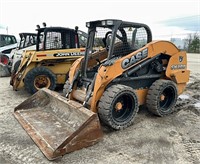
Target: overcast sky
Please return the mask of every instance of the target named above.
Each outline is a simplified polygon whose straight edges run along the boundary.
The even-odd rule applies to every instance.
[[[6,27],[8,27],[8,33],[13,34],[17,37],[20,32],[35,32],[36,26],[38,24],[42,25],[42,22],[46,22],[48,26],[60,26],[73,28],[79,25],[79,29],[88,32],[85,26],[85,22],[90,21],[104,19],[121,19],[127,21],[145,23],[151,27],[153,35],[153,39],[164,39],[168,37],[177,37],[192,31],[196,31],[200,29],[200,0],[0,0],[0,33],[6,33]],[[186,26],[186,24],[192,26],[192,29]]]

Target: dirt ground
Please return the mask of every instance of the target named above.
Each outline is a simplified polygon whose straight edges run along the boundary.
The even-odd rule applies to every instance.
[[[0,78],[0,164],[47,164],[52,163],[65,164],[63,163],[77,164],[82,163],[91,164],[95,163],[100,164],[121,164],[146,163],[150,164],[152,163],[165,164],[163,163],[174,164],[200,164],[200,54],[188,54],[188,65],[191,70],[191,77],[186,90],[179,98],[176,106],[177,112],[162,118],[153,115],[144,109],[141,109],[136,117],[134,125],[122,131],[111,131],[105,128],[104,129],[104,137],[102,141],[91,147],[82,149],[65,155],[60,159],[50,162],[42,153],[23,129],[13,115],[14,106],[15,107],[30,96],[30,95],[23,90],[15,92],[9,84],[10,77]]]

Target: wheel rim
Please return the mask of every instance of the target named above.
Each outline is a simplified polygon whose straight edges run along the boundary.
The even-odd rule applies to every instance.
[[[50,78],[44,75],[38,75],[40,76],[36,76],[34,80],[34,85],[37,90],[38,90],[45,87],[45,88],[49,88],[51,83],[50,82]]]
[[[131,96],[133,95],[127,94],[123,94],[119,96],[115,99],[115,100],[113,104],[112,116],[114,120],[114,121],[119,122],[123,122],[131,117],[131,114],[132,116],[134,105],[135,107],[134,98]]]
[[[0,58],[1,60],[0,59],[1,63],[4,63],[2,64],[7,65],[9,61],[9,59],[5,56],[3,56]]]
[[[170,86],[170,87],[165,88],[161,94],[160,96],[160,100],[159,104],[163,111],[165,111],[169,109],[174,102],[175,98],[175,93],[174,88]]]

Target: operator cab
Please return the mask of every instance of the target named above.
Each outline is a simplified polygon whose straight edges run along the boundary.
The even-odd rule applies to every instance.
[[[66,49],[79,48],[80,48],[79,43],[77,30],[61,27],[47,27],[43,28],[38,28],[37,44],[36,49],[37,51],[46,50]]]
[[[108,64],[112,64],[115,60],[127,55],[136,50],[139,49],[148,43],[152,41],[152,36],[150,28],[147,25],[138,23],[126,22],[119,20],[115,20],[107,19],[109,20],[95,21],[91,22],[87,22],[86,25],[88,28],[88,37],[87,46],[84,63],[83,62],[82,76],[85,78],[93,79],[94,76],[98,69],[101,64],[107,65]],[[94,62],[96,62],[96,67],[94,68]],[[97,46],[99,47],[99,51],[97,50]],[[91,64],[93,67],[90,67]]]

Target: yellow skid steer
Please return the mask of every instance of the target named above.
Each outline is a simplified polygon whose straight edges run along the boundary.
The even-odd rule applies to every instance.
[[[10,83],[13,87],[13,90],[19,90],[25,88],[27,92],[33,94],[39,90],[44,87],[54,91],[58,86],[64,86],[65,82],[68,77],[68,73],[69,69],[74,61],[80,57],[84,55],[85,49],[84,45],[86,36],[83,31],[78,30],[78,26],[74,29],[62,27],[46,27],[37,29],[36,46],[36,50],[27,50],[22,53],[21,61],[19,59],[17,66],[13,71],[11,76]]]
[[[190,72],[187,68],[187,57],[185,51],[180,51],[173,43],[166,41],[152,41],[152,36],[150,28],[145,24],[109,19],[87,22],[86,25],[88,28],[88,37],[85,56],[78,59],[72,64],[69,73],[69,78],[65,83],[63,91],[66,96],[63,97],[56,93],[47,89],[42,89],[36,93],[17,107],[15,109],[14,115],[41,150],[50,160],[58,157],[66,153],[70,152],[92,145],[100,140],[103,135],[99,120],[103,123],[115,130],[125,129],[133,124],[140,106],[145,105],[148,110],[154,114],[162,117],[173,113],[178,96],[183,92],[189,79]],[[95,50],[96,45],[94,41],[100,41],[101,39],[105,46],[99,50]]]

